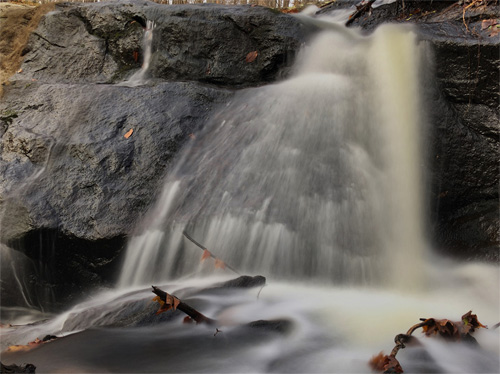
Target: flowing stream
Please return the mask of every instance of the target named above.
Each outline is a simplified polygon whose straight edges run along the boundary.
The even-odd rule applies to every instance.
[[[121,86],[134,87],[142,85],[147,83],[147,75],[150,64],[152,54],[153,32],[155,25],[154,21],[150,20],[146,20],[146,26],[144,32],[142,44],[143,54],[143,62],[140,69],[138,70],[131,76],[125,81],[120,83]]]
[[[2,330],[2,349],[51,334],[66,336],[27,352],[3,353],[2,362],[34,362],[41,372],[220,372],[369,373],[368,360],[381,351],[390,353],[395,335],[406,331],[422,317],[458,319],[472,308],[483,324],[493,325],[499,321],[498,266],[481,264],[456,264],[436,257],[426,239],[425,162],[426,117],[424,84],[431,76],[431,56],[427,45],[418,41],[412,30],[391,25],[380,27],[372,36],[363,36],[355,30],[340,29],[322,32],[300,55],[292,77],[276,84],[240,91],[226,107],[221,108],[202,131],[181,154],[156,203],[129,243],[117,289],[102,293],[45,322]],[[422,345],[404,349],[397,355],[405,372],[478,373],[499,373],[499,331],[482,329],[476,335],[480,349],[461,343],[451,344],[415,333]],[[218,321],[217,327],[182,324],[183,315],[179,312],[156,315],[150,285],[156,284]],[[268,279],[264,289],[209,289],[214,284],[235,276],[217,267],[213,257],[201,262],[202,250],[184,236],[184,231],[208,248],[214,257],[244,274],[261,274]],[[287,330],[247,328],[244,324],[258,320],[277,320],[289,323]]]
[[[393,26],[381,27],[372,37],[362,37],[354,31],[324,33],[305,51],[293,77],[283,82],[261,88],[247,90],[237,95],[197,137],[178,163],[175,171],[167,180],[162,195],[147,221],[144,231],[131,240],[120,282],[121,286],[142,285],[198,271],[200,252],[181,235],[185,230],[231,266],[244,272],[255,272],[282,279],[308,280],[313,279],[340,284],[380,285],[397,283],[406,287],[420,284],[426,246],[422,210],[421,132],[425,130],[425,121],[421,117],[418,74],[425,56],[425,46],[418,44],[413,33],[399,31]]]

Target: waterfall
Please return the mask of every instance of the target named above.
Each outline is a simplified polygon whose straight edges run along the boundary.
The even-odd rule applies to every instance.
[[[119,84],[123,86],[134,87],[145,84],[146,82],[147,72],[149,68],[151,59],[152,53],[153,31],[155,27],[155,23],[151,20],[146,20],[146,26],[144,32],[142,44],[143,56],[143,62],[141,68],[137,71],[129,78],[125,81]]]
[[[323,32],[299,57],[292,77],[276,84],[240,91],[226,107],[220,109],[180,156],[174,170],[167,178],[161,195],[139,233],[130,240],[119,282],[120,286],[140,285],[214,268],[206,262],[200,263],[201,251],[182,236],[184,230],[204,245],[217,257],[242,272],[258,273],[269,277],[360,285],[417,284],[425,255],[424,213],[422,207],[423,186],[421,133],[425,123],[421,115],[420,82],[425,46],[418,42],[414,33],[400,26],[387,25],[378,28],[372,36],[364,36],[353,30]]]

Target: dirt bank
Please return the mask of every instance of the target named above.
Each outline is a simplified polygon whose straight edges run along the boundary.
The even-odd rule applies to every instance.
[[[37,6],[31,6],[23,4],[11,3],[0,3],[0,33],[2,37],[0,40],[0,97],[2,97],[3,91],[3,85],[8,84],[8,80],[19,68],[23,60],[22,52],[28,40],[30,34],[37,26],[42,16],[54,8],[54,3]]]

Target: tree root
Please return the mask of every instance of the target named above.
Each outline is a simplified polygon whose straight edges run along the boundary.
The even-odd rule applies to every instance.
[[[397,334],[394,340],[396,344],[389,355],[384,355],[382,351],[376,356],[372,357],[369,363],[372,369],[376,371],[381,371],[385,373],[403,373],[403,370],[396,357],[399,350],[405,348],[408,343],[416,341],[416,338],[412,336],[413,332],[419,328],[422,328],[426,336],[430,336],[439,335],[449,341],[462,341],[476,345],[478,341],[470,334],[478,328],[487,328],[478,321],[477,316],[470,311],[462,316],[461,321],[455,322],[446,319],[422,318],[420,323],[414,325],[404,334]]]

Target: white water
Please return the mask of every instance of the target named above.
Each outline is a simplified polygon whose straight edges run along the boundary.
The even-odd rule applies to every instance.
[[[371,373],[367,361],[382,350],[388,354],[394,345],[394,335],[405,332],[422,317],[448,318],[455,321],[472,307],[481,322],[491,326],[498,321],[498,268],[494,266],[439,263],[429,268],[428,276],[434,287],[415,293],[353,287],[309,286],[295,282],[282,283],[271,280],[263,290],[256,289],[201,293],[196,289],[207,286],[219,279],[207,277],[166,283],[162,287],[209,316],[218,320],[217,327],[222,332],[214,336],[215,327],[182,324],[183,315],[170,312],[155,317],[151,289],[115,290],[101,294],[44,323],[0,330],[2,349],[11,344],[23,344],[49,334],[65,337],[23,354],[2,353],[2,362],[31,362],[37,366],[37,372],[150,372],[285,373]],[[481,348],[477,349],[458,343],[448,343],[436,338],[425,338],[420,331],[413,333],[423,345],[400,350],[397,357],[406,373],[499,373],[499,331],[481,329],[474,334]],[[260,320],[285,319],[292,322],[293,328],[288,334],[262,333],[242,328],[245,323]]]
[[[151,20],[147,20],[142,43],[143,58],[143,62],[141,68],[137,71],[129,78],[125,81],[118,85],[124,86],[133,87],[144,85],[147,81],[147,74],[149,69],[152,53],[153,31],[155,27],[155,23]]]
[[[328,281],[336,284],[397,285],[407,288],[420,287],[426,247],[421,198],[423,190],[421,135],[426,126],[421,117],[419,76],[426,46],[418,44],[414,34],[387,25],[368,38],[353,31],[323,33],[303,54],[297,65],[295,77],[277,84],[249,90],[237,95],[227,107],[222,109],[177,163],[176,171],[167,179],[163,193],[149,217],[144,231],[130,240],[119,284],[123,286],[147,284],[199,271],[200,250],[182,237],[183,229],[229,264],[242,272],[251,272],[281,279]]]

